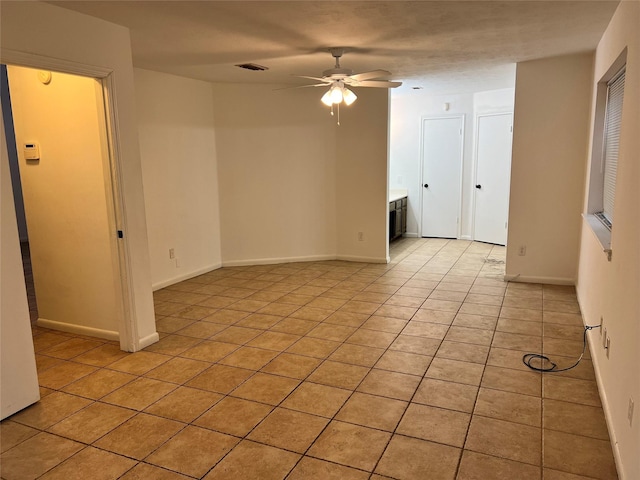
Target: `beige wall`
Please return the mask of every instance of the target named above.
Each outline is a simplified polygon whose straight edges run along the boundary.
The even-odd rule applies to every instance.
[[[69,72],[84,66],[90,66],[109,72],[114,86],[112,95],[116,118],[114,125],[120,159],[120,185],[123,203],[123,227],[125,238],[121,245],[125,252],[128,271],[126,281],[131,295],[126,305],[132,321],[120,328],[127,330],[130,341],[120,345],[127,350],[136,350],[158,339],[155,329],[144,205],[144,197],[134,105],[133,73],[129,32],[126,28],[50,5],[37,2],[3,2],[0,29],[0,59],[4,62],[26,65],[39,66],[53,63],[61,70]]]
[[[0,152],[0,208],[0,283],[2,287],[0,291],[0,419],[3,419],[39,400],[40,397],[25,285],[25,281],[21,257],[14,253],[20,251],[16,218],[14,206],[5,133],[3,120],[0,118],[0,133],[1,137]]]
[[[91,78],[53,72],[51,83],[47,85],[40,82],[35,69],[9,66],[8,73],[29,239],[40,326],[68,328],[72,325],[82,327],[79,332],[114,339],[118,339],[118,327],[122,313],[121,300],[117,292],[117,265],[111,261],[117,254],[115,226],[109,218],[111,208],[105,191],[109,192],[108,169],[107,147],[103,140],[100,121],[102,97],[98,82]],[[34,142],[40,146],[40,161],[25,161],[22,149],[23,144]]]
[[[520,63],[517,67],[508,238],[506,269],[507,278],[524,281],[573,284],[576,279],[587,147],[593,58],[592,54],[577,54]],[[518,256],[520,246],[526,246],[526,256]]]
[[[331,258],[336,254],[335,225],[336,186],[335,173],[337,127],[319,100],[318,89],[285,90],[275,91],[275,86],[216,84],[213,89],[219,183],[222,244],[222,260],[225,265],[298,261]]]
[[[342,110],[341,127],[320,102],[318,89],[275,90],[276,86],[212,84],[164,74],[136,69],[137,101],[153,284],[157,288],[220,266],[341,258],[357,260],[386,261],[387,91],[359,91],[360,101],[350,108]],[[168,255],[169,248],[174,248],[179,266]],[[364,235],[364,242],[356,241],[360,230]]]
[[[355,261],[386,262],[388,258],[388,150],[389,91],[385,89],[360,88],[356,90],[358,101],[347,108],[342,108],[341,123],[337,130],[336,175],[337,182],[336,186],[337,252],[338,258]],[[363,232],[363,241],[358,241],[358,232]]]
[[[354,105],[342,108],[340,127],[321,102],[319,89],[275,90],[276,86],[215,84],[213,89],[217,156],[219,175],[222,259],[223,265],[232,265],[343,258],[343,259],[386,262],[387,186],[387,138],[388,92],[361,89],[357,92],[359,99]],[[364,242],[357,241],[358,231],[364,232]]]
[[[220,229],[216,147],[213,112],[213,86],[209,83],[135,68],[136,104],[140,142],[152,283],[156,289],[216,268],[221,266]],[[168,249],[174,249],[175,259],[170,258]]]
[[[591,350],[619,470],[620,479],[640,479],[640,347],[640,197],[638,186],[640,182],[640,54],[640,3],[622,1],[596,50],[594,81],[592,87],[592,97],[595,104],[596,86],[622,52],[627,47],[626,75],[614,212],[614,222],[611,239],[612,261],[608,262],[601,245],[586,222],[582,222],[582,239],[577,286],[577,291],[585,322],[589,324],[599,324],[601,316],[611,341],[609,359],[598,342],[591,343]],[[632,427],[628,422],[627,411],[630,397],[636,402]],[[593,161],[599,161],[597,151]]]

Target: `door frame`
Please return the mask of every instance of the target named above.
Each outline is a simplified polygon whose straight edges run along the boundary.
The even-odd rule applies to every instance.
[[[479,148],[479,138],[480,117],[491,117],[505,115],[511,115],[512,125],[512,133],[513,131],[513,111],[504,111],[502,112],[484,113],[475,115],[474,124],[474,136],[473,159],[472,165],[473,170],[472,175],[473,180],[470,186],[473,193],[471,197],[471,240],[476,241],[475,235],[476,219],[476,196],[477,192],[475,186],[477,183]],[[509,183],[509,191],[510,189],[510,181]],[[507,219],[508,217],[508,209],[507,211]]]
[[[419,145],[420,153],[420,166],[419,189],[420,193],[419,197],[420,205],[420,219],[418,233],[419,238],[423,238],[422,232],[423,230],[423,197],[424,193],[422,183],[424,176],[424,125],[427,120],[460,119],[461,141],[460,165],[459,194],[457,201],[458,203],[457,210],[458,216],[456,232],[456,238],[459,239],[461,235],[462,201],[463,175],[465,144],[464,140],[465,132],[465,126],[466,114],[452,114],[450,115],[422,116],[420,120],[420,141]]]
[[[120,312],[118,326],[120,349],[127,351],[137,351],[136,340],[138,336],[138,327],[134,316],[135,308],[131,273],[132,269],[127,235],[120,237],[118,232],[124,232],[126,213],[122,187],[122,162],[120,137],[116,120],[117,100],[112,69],[33,54],[5,49],[0,49],[0,62],[5,64],[59,72],[93,78],[99,81],[102,86],[104,120],[99,118],[106,128],[105,134],[107,142],[107,165],[103,164],[110,186],[105,185],[105,194],[107,198],[108,216],[115,228],[114,234],[117,251],[112,253],[112,261],[115,277],[120,283],[116,287],[116,294],[119,300],[116,307]],[[117,258],[113,258],[114,253]]]

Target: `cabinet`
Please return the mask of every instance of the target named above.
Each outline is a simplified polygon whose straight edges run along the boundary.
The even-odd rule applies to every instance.
[[[389,201],[389,239],[392,240],[402,236],[406,232],[407,218],[407,197]]]

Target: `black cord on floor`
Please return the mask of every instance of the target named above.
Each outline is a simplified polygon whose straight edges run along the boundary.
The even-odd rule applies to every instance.
[[[568,367],[560,369],[557,369],[557,364],[552,361],[546,356],[539,354],[530,353],[523,356],[522,361],[527,367],[533,370],[543,372],[560,372],[569,370],[575,368],[579,364],[583,357],[586,349],[587,341],[587,331],[597,328],[600,328],[600,325],[595,325],[593,326],[585,326],[583,337],[583,349],[581,354],[577,361],[572,365]],[[536,367],[530,364],[533,359],[538,359],[549,362],[551,366],[546,368],[542,367]]]

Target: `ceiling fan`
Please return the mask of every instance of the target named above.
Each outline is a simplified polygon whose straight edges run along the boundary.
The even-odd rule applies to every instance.
[[[319,87],[326,86],[330,88],[323,96],[321,100],[324,104],[331,107],[331,113],[333,116],[333,108],[335,104],[339,107],[340,103],[351,105],[357,98],[354,92],[347,87],[395,88],[401,86],[402,82],[396,81],[382,80],[391,76],[391,73],[385,70],[375,70],[356,74],[350,69],[341,67],[340,63],[340,59],[345,52],[345,49],[341,47],[329,48],[329,51],[335,59],[335,66],[323,72],[321,77],[298,75],[293,75],[300,78],[314,80],[320,82],[312,85],[305,85],[302,87]]]

